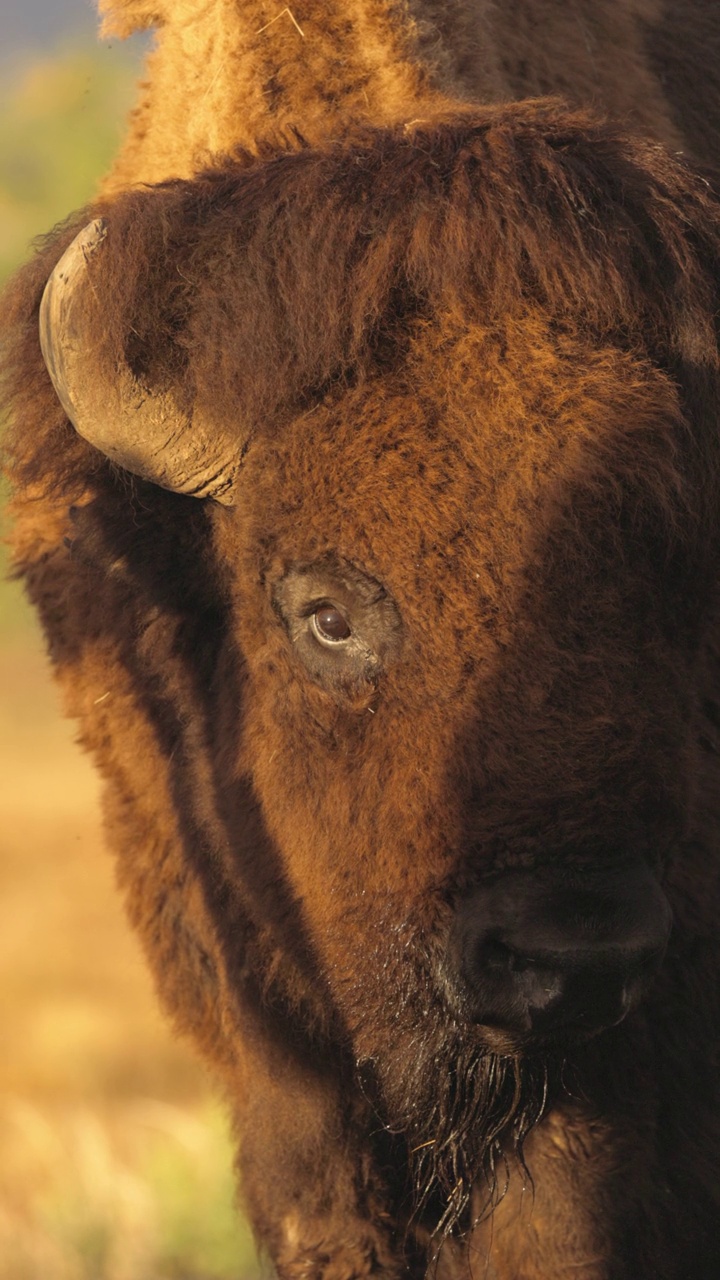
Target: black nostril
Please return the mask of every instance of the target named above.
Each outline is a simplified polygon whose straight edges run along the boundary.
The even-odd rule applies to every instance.
[[[663,957],[671,920],[668,904],[656,881],[644,867],[632,866],[624,876],[600,874],[584,878],[579,886],[566,875],[511,873],[470,893],[458,909],[450,940],[450,972],[456,974],[464,1006],[473,1021],[523,1036],[566,1031],[593,1032],[616,1024],[640,1001]]]
[[[465,972],[470,979],[471,1001],[477,1022],[520,1034],[550,1033],[557,1030],[590,1032],[615,1025],[637,1004],[646,986],[645,978],[639,974],[629,975],[623,965],[572,963],[570,957],[553,955],[531,955],[515,951],[499,940],[482,940],[476,950],[472,966]]]

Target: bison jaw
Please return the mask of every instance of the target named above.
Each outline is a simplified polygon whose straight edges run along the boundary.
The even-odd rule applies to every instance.
[[[237,444],[225,439],[196,406],[191,412],[181,410],[171,393],[148,392],[134,377],[123,355],[117,356],[111,377],[93,329],[103,320],[99,308],[103,295],[102,254],[108,231],[106,220],[99,218],[89,223],[74,239],[50,275],[40,305],[39,330],[42,355],[62,407],[80,436],[102,452],[108,459],[136,475],[172,491],[198,497],[212,497],[225,505],[233,506],[239,460]]]

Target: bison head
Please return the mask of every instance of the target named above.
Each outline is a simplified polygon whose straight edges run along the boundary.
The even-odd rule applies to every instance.
[[[218,952],[236,996],[262,985],[265,1012],[280,1003],[347,1057],[384,1119],[428,1155],[456,1214],[472,1178],[510,1133],[518,1139],[541,1106],[548,1062],[623,1019],[645,997],[669,938],[672,860],[692,833],[694,717],[716,546],[716,209],[708,189],[654,145],[630,142],[590,119],[540,105],[471,112],[251,163],[241,158],[205,176],[123,196],[78,236],[52,276],[42,312],[45,359],[65,409],[88,446],[74,445],[85,470],[96,447],[123,472],[104,467],[116,515],[96,514],[136,595],[182,620],[212,580],[215,654],[206,684],[197,680],[199,628],[165,655],[194,673],[193,706],[178,716],[178,741],[193,716],[203,724],[193,750],[175,756],[193,863],[216,921]],[[162,557],[151,546],[160,523],[166,534]],[[256,938],[250,960],[238,934]]]

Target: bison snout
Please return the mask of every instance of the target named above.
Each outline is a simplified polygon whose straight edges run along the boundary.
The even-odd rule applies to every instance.
[[[473,1021],[520,1040],[558,1036],[584,1037],[617,1024],[641,1000],[662,960],[671,928],[671,911],[665,895],[648,868],[639,863],[615,872],[572,874],[556,871],[508,873],[474,890],[458,907],[450,939],[450,967],[465,1010]]]

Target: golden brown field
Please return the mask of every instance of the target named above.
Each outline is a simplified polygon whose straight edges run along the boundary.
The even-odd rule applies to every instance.
[[[125,924],[99,828],[97,783],[91,767],[72,742],[72,726],[60,718],[39,638],[12,607],[13,620],[0,649],[0,981],[2,1051],[0,1055],[0,1280],[216,1280],[257,1274],[247,1231],[234,1213],[231,1156],[222,1113],[200,1068],[163,1025],[137,945]]]
[[[201,1069],[162,1023],[135,940],[126,928],[100,830],[97,782],[90,765],[73,743],[73,726],[61,719],[39,636],[17,588],[4,582],[5,560],[0,553],[0,1280],[246,1280],[259,1274],[249,1235],[233,1206],[232,1155],[221,1110]],[[0,85],[0,279],[27,254],[29,239],[88,198],[118,141],[138,67],[115,50],[70,47],[19,67]]]

